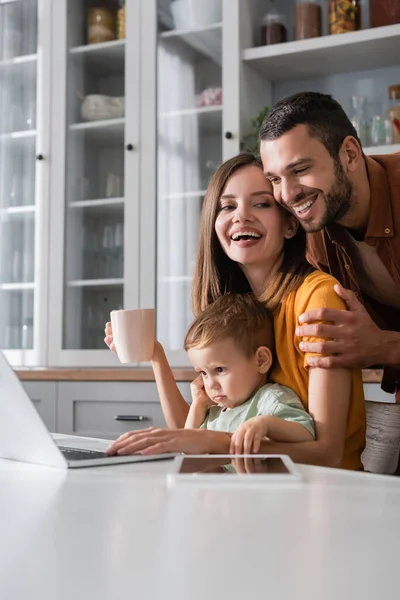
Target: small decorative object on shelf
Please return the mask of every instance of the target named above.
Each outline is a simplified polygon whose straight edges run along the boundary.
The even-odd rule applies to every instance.
[[[125,25],[126,21],[126,4],[125,0],[119,0],[119,2],[120,8],[118,9],[117,16],[117,38],[120,39],[125,39],[126,35]]]
[[[368,118],[366,114],[366,98],[363,96],[358,96],[356,95],[351,97],[352,108],[352,112],[350,116],[350,119],[353,125],[356,130],[362,146],[366,148],[369,144],[369,122]]]
[[[393,125],[393,143],[400,144],[400,85],[391,85],[388,90],[391,103],[388,112],[388,118],[392,121]]]
[[[269,45],[279,43],[283,43],[287,41],[287,32],[285,16],[277,10],[275,3],[273,3],[262,20],[261,33],[261,45]]]
[[[360,0],[330,0],[329,7],[329,34],[338,34],[360,30],[361,26],[361,9]]]
[[[370,27],[377,27],[391,25],[400,23],[400,0],[370,0]]]
[[[319,0],[296,0],[295,25],[295,39],[300,40],[322,36],[322,14],[321,5]]]
[[[265,106],[259,113],[256,117],[251,120],[251,127],[249,132],[242,138],[241,143],[241,150],[244,151],[252,152],[257,155],[259,154],[259,131],[263,121],[265,117],[269,111],[269,106]]]
[[[115,12],[108,8],[100,7],[90,8],[88,12],[87,33],[87,38],[88,44],[108,42],[115,39],[115,28],[116,24],[115,19]]]

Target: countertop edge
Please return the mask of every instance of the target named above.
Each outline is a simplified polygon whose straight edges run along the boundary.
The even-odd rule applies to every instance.
[[[154,375],[151,368],[133,368],[129,369],[123,368],[84,368],[80,369],[72,368],[16,368],[15,371],[20,380],[27,381],[110,381],[129,382],[154,381]],[[196,376],[196,371],[186,368],[173,368],[172,370],[176,381],[187,382],[191,382]],[[380,383],[382,378],[382,370],[378,369],[366,369],[362,371],[363,383]]]

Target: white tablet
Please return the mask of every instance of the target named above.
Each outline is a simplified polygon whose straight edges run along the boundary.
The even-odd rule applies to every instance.
[[[287,455],[262,455],[254,454],[250,455],[183,455],[175,457],[168,477],[171,482],[223,482],[228,484],[243,483],[257,483],[301,481],[303,477],[299,469]]]

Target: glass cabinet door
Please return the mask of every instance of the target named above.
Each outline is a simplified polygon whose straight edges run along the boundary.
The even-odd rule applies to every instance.
[[[45,361],[43,340],[35,336],[42,324],[40,317],[44,307],[39,301],[45,293],[43,286],[43,256],[38,256],[43,248],[42,240],[44,236],[42,216],[45,209],[46,191],[43,182],[43,163],[47,161],[47,147],[48,125],[43,118],[43,106],[41,102],[48,80],[43,68],[43,53],[48,53],[44,37],[38,42],[38,10],[43,18],[41,26],[45,27],[48,4],[42,0],[15,0],[0,3],[0,241],[0,348],[5,350],[11,362],[15,365],[40,363]],[[34,358],[32,350],[40,343],[42,352]]]
[[[61,318],[59,340],[56,345],[68,364],[79,364],[78,352],[85,351],[85,364],[97,364],[101,359],[93,351],[103,350],[105,363],[113,358],[104,343],[104,325],[113,309],[125,307],[127,288],[124,276],[125,230],[126,216],[132,208],[125,205],[130,188],[126,177],[135,179],[135,167],[132,160],[137,151],[131,134],[132,124],[128,126],[128,106],[127,90],[138,69],[127,67],[134,65],[134,58],[128,56],[127,19],[134,17],[135,1],[112,0],[96,3],[91,0],[61,0],[55,11],[65,37],[57,45],[63,68],[58,76],[61,88],[54,91],[62,104],[54,114],[53,127],[56,132],[63,128],[60,176],[63,186],[56,182],[60,211],[58,224],[55,228],[62,238],[62,247],[58,246],[63,267],[55,265],[52,272],[56,278],[60,276],[61,295],[56,295],[59,302],[56,318]],[[129,194],[129,203],[136,204],[135,194]],[[128,266],[133,268],[134,256]],[[133,228],[131,237],[136,238]]]
[[[187,326],[193,317],[191,309],[191,285],[197,246],[200,213],[206,187],[212,174],[222,161],[222,119],[223,111],[222,68],[222,0],[202,2],[188,2],[169,0],[157,0],[158,35],[157,58],[157,277],[156,291],[157,336],[166,349],[172,351],[181,350]]]

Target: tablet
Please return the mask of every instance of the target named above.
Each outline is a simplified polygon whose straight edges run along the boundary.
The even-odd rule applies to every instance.
[[[182,455],[175,458],[171,466],[172,470],[169,474],[169,480],[176,482],[224,482],[228,484],[243,483],[256,483],[300,481],[303,477],[299,469],[287,455],[262,455],[253,454],[251,455]]]

